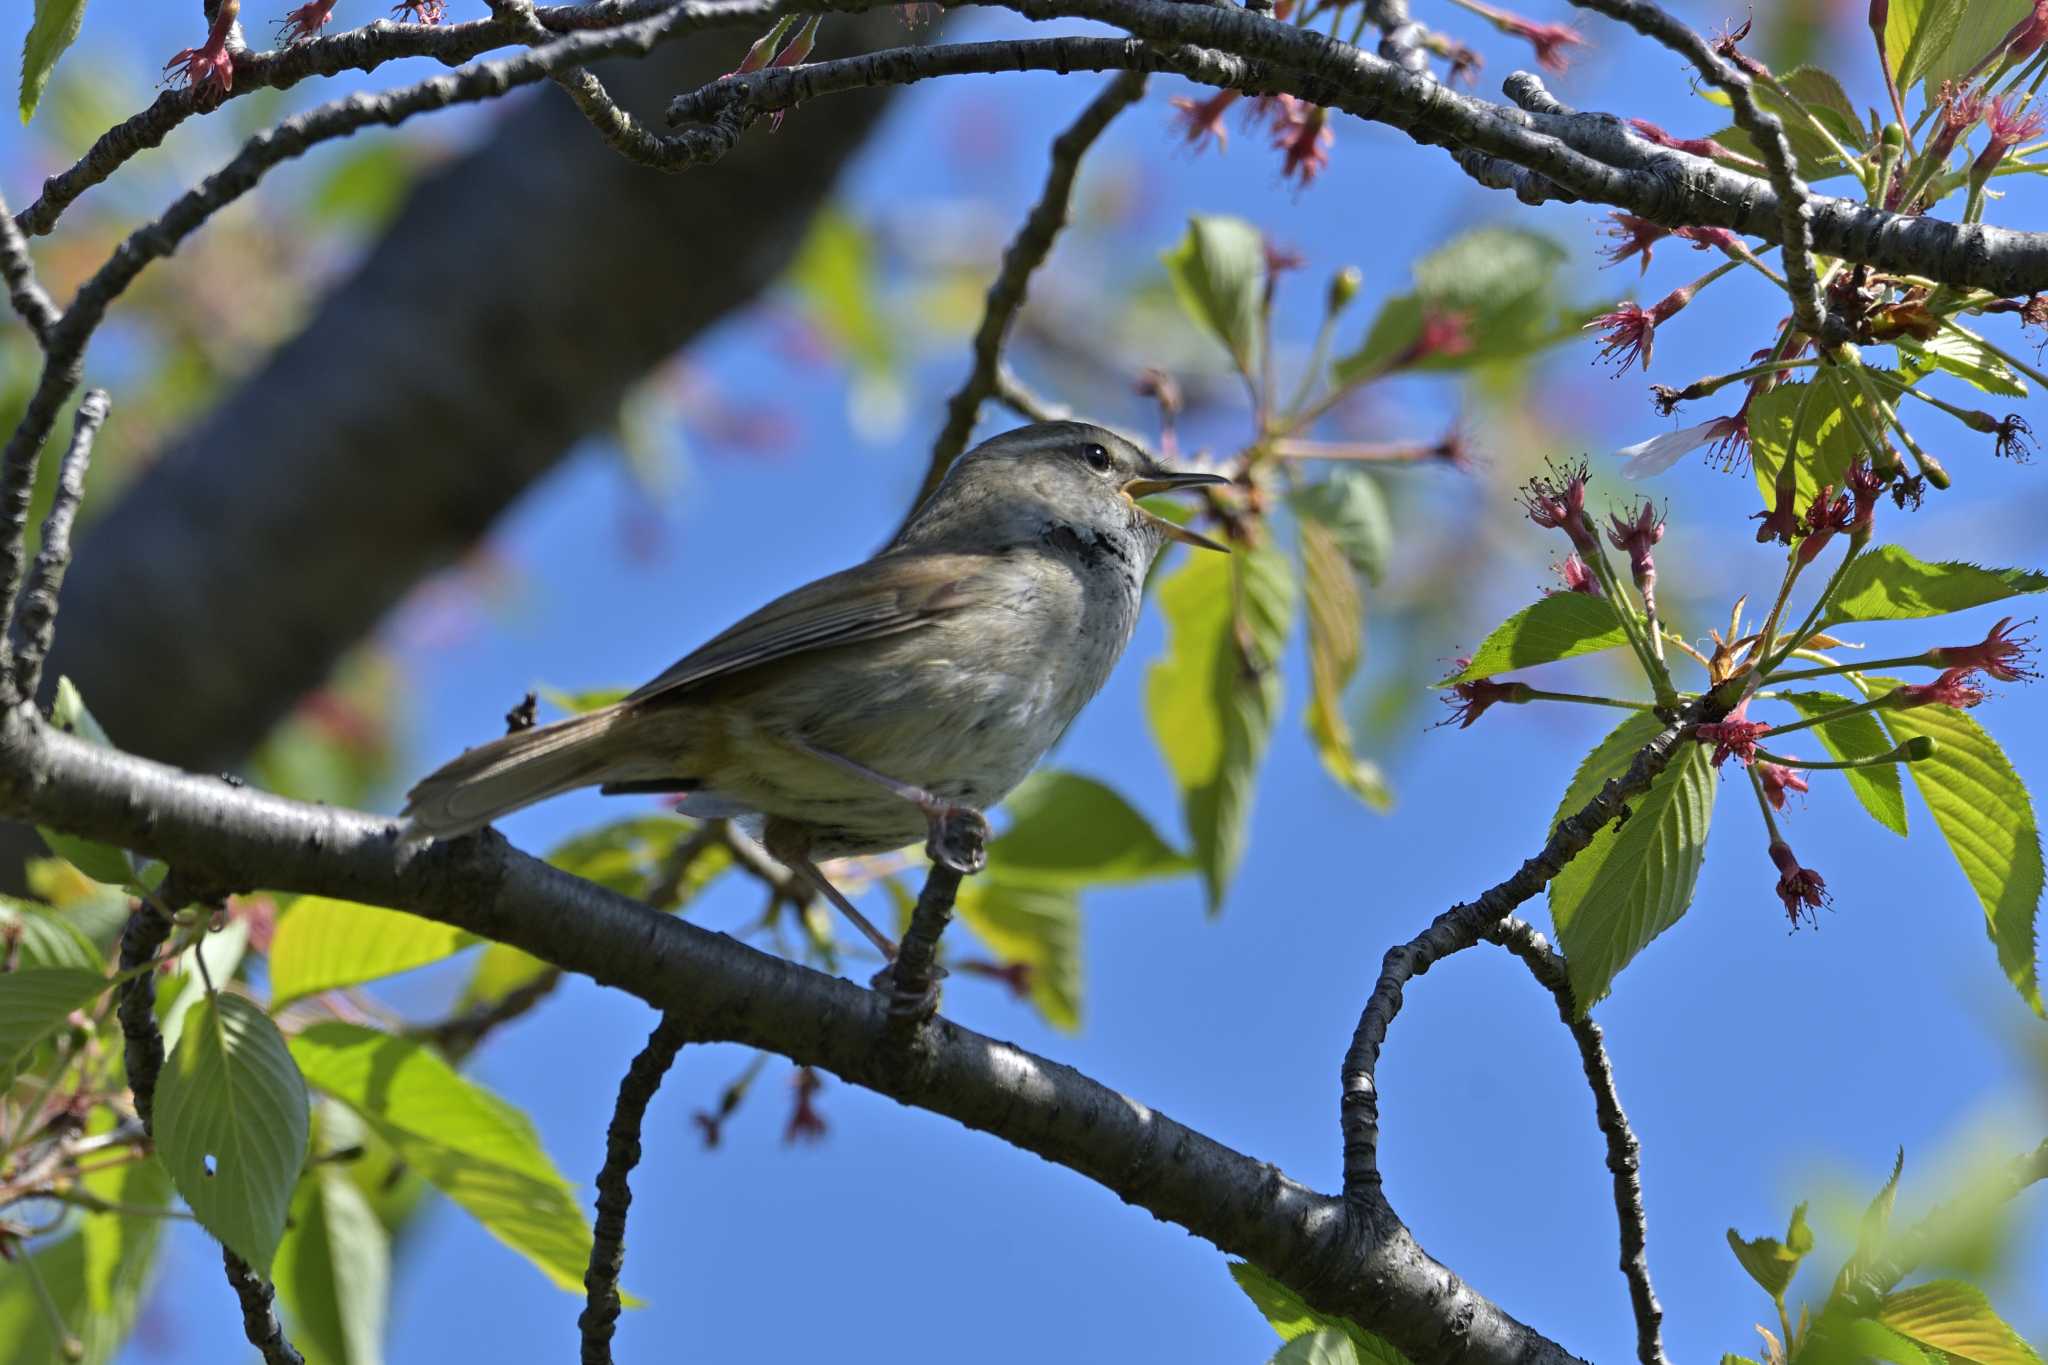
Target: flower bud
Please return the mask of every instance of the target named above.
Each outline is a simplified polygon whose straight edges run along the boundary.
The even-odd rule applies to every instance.
[[[1329,283],[1326,300],[1326,314],[1331,317],[1338,315],[1351,303],[1362,287],[1362,272],[1356,266],[1346,266],[1333,275]]]

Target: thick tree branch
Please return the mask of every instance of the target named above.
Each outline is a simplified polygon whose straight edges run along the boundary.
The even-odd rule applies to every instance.
[[[1718,226],[1781,243],[1786,231],[1785,201],[1768,181],[1643,141],[1611,114],[1542,114],[1477,99],[1333,38],[1240,9],[1156,0],[956,0],[1001,5],[1033,19],[1085,18],[1118,26],[1153,44],[1121,54],[1090,48],[1095,69],[1176,70],[1193,78],[1261,94],[1279,90],[1403,130],[1417,142],[1499,159],[1540,175],[1565,195],[1619,207],[1666,226]],[[2002,294],[2023,294],[2048,287],[2048,235],[1899,215],[1816,194],[1808,202],[1811,244],[1827,254]],[[1018,47],[1006,66],[1000,54],[969,43],[959,56],[870,54],[863,72],[826,63],[747,74],[681,98],[682,113],[738,99],[754,109],[772,108],[834,88],[943,74],[951,61],[961,70],[1057,69],[1054,49]]]
[[[1324,1310],[1350,1316],[1390,1339],[1414,1360],[1531,1365],[1572,1359],[1564,1349],[1514,1319],[1424,1252],[1378,1197],[1346,1201],[1325,1196],[1061,1065],[937,1018],[923,1031],[914,1067],[888,1045],[887,998],[665,915],[515,852],[495,835],[424,846],[403,843],[394,820],[286,800],[88,744],[45,726],[25,707],[0,712],[0,810],[249,885],[317,893],[403,909],[494,938],[628,992],[683,1021],[694,1039],[740,1042],[786,1056],[1038,1153],[1278,1276]]]
[[[1375,1076],[1377,1062],[1390,1026],[1401,1008],[1404,985],[1445,957],[1475,945],[1495,925],[1539,891],[1619,813],[1627,801],[1649,790],[1680,744],[1688,741],[1696,724],[1716,715],[1710,694],[1695,701],[1635,754],[1626,772],[1608,782],[1588,803],[1558,823],[1541,850],[1510,876],[1471,902],[1461,903],[1440,914],[1421,935],[1387,952],[1379,979],[1361,1015],[1341,1070],[1341,1124],[1344,1137],[1344,1188],[1346,1199],[1377,1199],[1383,1181],[1377,1163],[1379,1108]]]
[[[605,1162],[596,1180],[597,1196],[593,1240],[585,1281],[588,1304],[579,1319],[582,1365],[612,1365],[611,1341],[622,1308],[618,1282],[623,1263],[626,1222],[632,1198],[628,1176],[641,1158],[641,1129],[648,1106],[682,1046],[689,1040],[688,1031],[674,1015],[664,1015],[630,1064],[621,1084],[608,1132]]]
[[[71,530],[84,494],[93,442],[109,411],[110,400],[103,390],[93,389],[86,394],[76,414],[72,441],[60,465],[57,487],[44,523],[34,570],[12,615],[13,639],[14,697],[33,698],[38,694],[43,664],[54,638],[56,618],[63,581],[71,559]]]
[[[1662,1310],[1652,1286],[1646,1251],[1647,1223],[1640,1178],[1640,1148],[1620,1101],[1600,1025],[1577,1009],[1564,960],[1531,925],[1511,915],[1485,932],[1486,939],[1507,949],[1525,964],[1535,978],[1553,997],[1561,1020],[1573,1036],[1595,1104],[1597,1126],[1605,1138],[1620,1235],[1620,1267],[1626,1279],[1638,1335],[1637,1354],[1640,1365],[1668,1365],[1661,1339]]]
[[[1117,115],[1142,97],[1147,81],[1142,73],[1127,71],[1110,82],[1052,144],[1050,169],[1040,196],[1004,253],[1001,267],[987,293],[984,316],[972,342],[972,363],[968,377],[948,401],[946,421],[934,445],[925,474],[903,524],[936,489],[952,462],[966,449],[984,402],[994,394],[1003,346],[1012,325],[1024,303],[1031,275],[1044,263],[1057,236],[1067,223],[1069,206],[1081,159]]]

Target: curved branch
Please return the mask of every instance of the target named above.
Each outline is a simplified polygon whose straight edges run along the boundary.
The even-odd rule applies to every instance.
[[[891,542],[936,489],[953,461],[965,450],[984,402],[994,395],[1004,341],[1025,300],[1031,275],[1043,264],[1068,217],[1068,207],[1081,160],[1111,121],[1144,94],[1146,79],[1142,73],[1127,70],[1107,85],[1052,145],[1050,167],[1042,193],[1004,253],[1000,270],[987,291],[984,316],[972,342],[973,361],[968,377],[948,401],[946,422],[934,445],[923,480]]]
[[[51,232],[62,213],[86,191],[103,182],[136,154],[155,147],[188,118],[215,110],[221,102],[264,89],[287,89],[307,79],[354,71],[371,72],[388,61],[425,57],[452,67],[494,49],[522,42],[526,32],[522,19],[500,14],[487,19],[434,26],[381,19],[354,30],[304,39],[272,52],[236,52],[233,88],[223,94],[183,88],[165,91],[150,106],[104,132],[74,165],[46,179],[41,196],[15,218],[21,232],[34,236]],[[565,34],[615,28],[660,16],[696,30],[770,22],[782,14],[816,6],[791,5],[779,0],[604,0],[600,3],[539,7],[532,14],[550,33]]]
[[[1378,1197],[1382,1182],[1377,1163],[1379,1113],[1375,1074],[1381,1047],[1401,1006],[1404,985],[1445,957],[1475,945],[1494,926],[1539,891],[1618,814],[1627,800],[1646,792],[1699,722],[1718,715],[1710,694],[1696,700],[1634,755],[1629,767],[1578,810],[1558,823],[1541,850],[1509,877],[1470,902],[1458,904],[1440,914],[1422,934],[1386,953],[1380,977],[1362,1013],[1342,1065],[1340,1110],[1344,1144],[1344,1197],[1368,1202]]]
[[[1785,233],[1784,202],[1768,181],[1644,141],[1610,114],[1544,114],[1478,99],[1325,35],[1240,10],[1162,0],[954,0],[957,4],[995,4],[1034,19],[1083,18],[1118,26],[1157,46],[1132,48],[1124,56],[1093,48],[1100,69],[1174,70],[1197,80],[1258,93],[1281,91],[1402,130],[1417,142],[1493,157],[1539,175],[1566,195],[1619,207],[1666,226],[1717,226],[1780,243]],[[1809,196],[1811,245],[1830,255],[2010,296],[2048,289],[2048,234],[1904,216],[1829,196]],[[819,62],[808,66],[751,73],[681,98],[687,112],[700,95],[723,89],[711,102],[738,99],[755,108],[786,107],[791,92],[818,93],[860,84],[855,67]],[[1059,69],[1046,47],[1005,64],[987,44],[965,44],[959,57],[938,56],[950,48],[920,49],[928,55],[915,60],[892,53],[852,59],[877,79],[922,79],[959,60],[961,70]]]
[[[1514,1319],[1425,1252],[1378,1197],[1348,1201],[1325,1196],[1067,1067],[936,1017],[924,1031],[913,1066],[889,1046],[886,997],[673,918],[520,854],[494,834],[425,847],[401,842],[397,821],[279,798],[86,743],[46,727],[25,706],[0,711],[0,810],[246,883],[395,907],[496,939],[630,993],[685,1022],[696,1039],[740,1042],[788,1057],[1042,1155],[1275,1275],[1325,1311],[1350,1316],[1392,1341],[1416,1362],[1482,1362],[1486,1365],[1565,1365],[1567,1350]]]
[[[25,237],[7,207],[4,197],[0,197],[0,279],[5,281],[11,305],[41,344],[60,316],[54,302],[37,280]]]
[[[1595,1103],[1597,1126],[1605,1138],[1620,1234],[1620,1267],[1628,1284],[1638,1336],[1637,1352],[1640,1365],[1668,1365],[1661,1339],[1662,1310],[1654,1292],[1646,1254],[1647,1225],[1640,1176],[1640,1147],[1621,1105],[1600,1025],[1577,1010],[1563,958],[1553,951],[1543,936],[1526,922],[1511,915],[1485,932],[1486,939],[1507,949],[1527,966],[1533,976],[1554,998],[1560,1018],[1574,1038]]]
[[[610,1343],[622,1308],[618,1282],[623,1263],[626,1222],[632,1198],[628,1177],[642,1155],[640,1136],[646,1110],[681,1047],[690,1039],[687,1031],[674,1015],[664,1015],[632,1061],[622,1081],[608,1131],[606,1157],[596,1182],[598,1192],[592,1245],[585,1278],[587,1305],[579,1320],[582,1365],[612,1365]]]
[[[43,525],[41,541],[34,568],[10,621],[17,634],[13,644],[14,696],[33,700],[38,694],[44,661],[53,641],[60,594],[71,557],[71,530],[82,499],[94,440],[109,411],[110,399],[105,391],[96,389],[87,392],[75,416],[72,442],[61,462],[57,487]]]

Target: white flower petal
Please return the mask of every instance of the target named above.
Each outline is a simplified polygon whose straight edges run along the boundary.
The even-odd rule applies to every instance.
[[[1682,456],[1706,445],[1712,437],[1715,421],[1710,421],[1662,434],[1640,443],[1616,450],[1616,457],[1625,461],[1621,472],[1626,478],[1637,479],[1662,473],[1670,468]]]

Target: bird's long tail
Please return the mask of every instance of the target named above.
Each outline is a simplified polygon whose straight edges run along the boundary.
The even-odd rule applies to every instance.
[[[616,705],[545,726],[514,733],[469,750],[420,781],[409,793],[405,814],[418,834],[445,838],[474,831],[502,816],[555,795],[604,780],[616,752],[616,732],[625,716]]]

